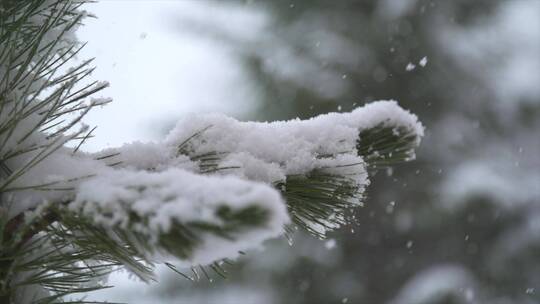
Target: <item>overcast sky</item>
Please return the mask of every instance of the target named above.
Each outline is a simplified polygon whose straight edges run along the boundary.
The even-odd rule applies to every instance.
[[[97,15],[98,19],[86,19],[86,25],[78,31],[79,40],[90,42],[78,58],[83,59],[96,57],[95,64],[97,69],[92,76],[92,80],[105,80],[111,82],[111,87],[101,93],[104,97],[113,97],[114,103],[91,112],[86,119],[87,123],[98,126],[95,138],[88,142],[85,150],[98,150],[106,146],[115,146],[129,141],[154,139],[163,135],[166,128],[181,116],[191,112],[220,112],[235,116],[241,116],[253,110],[258,94],[255,86],[251,85],[238,53],[230,44],[196,32],[201,26],[218,27],[241,39],[250,39],[265,29],[266,15],[252,7],[241,6],[203,1],[113,1],[109,0],[86,5],[85,9]]]

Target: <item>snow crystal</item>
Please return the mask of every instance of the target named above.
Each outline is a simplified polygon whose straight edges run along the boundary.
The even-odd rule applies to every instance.
[[[416,67],[416,65],[412,63],[408,63],[405,69],[407,71],[411,71],[415,69]]]
[[[336,243],[335,239],[330,239],[326,241],[325,244],[324,243],[326,249],[330,250],[334,248],[335,248],[336,244]]]
[[[425,67],[427,65],[428,61],[428,59],[426,55],[425,57],[424,57],[419,61],[419,65],[422,67]]]
[[[413,242],[414,241],[411,240],[407,241],[406,246],[408,249],[412,248],[413,244]]]

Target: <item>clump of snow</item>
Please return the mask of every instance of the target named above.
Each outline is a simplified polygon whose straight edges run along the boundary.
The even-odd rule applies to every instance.
[[[471,301],[474,300],[475,280],[466,269],[458,265],[444,265],[432,267],[417,274],[409,280],[398,294],[389,304],[420,304],[437,303],[449,295],[452,295],[464,303],[477,303]]]
[[[405,126],[417,134],[419,139],[423,134],[423,128],[414,115],[398,106],[395,101],[381,101],[372,103],[348,113],[331,113],[304,120],[279,121],[270,123],[252,122],[240,122],[232,118],[219,114],[193,115],[179,122],[165,140],[165,145],[177,147],[188,141],[187,153],[192,156],[203,155],[210,153],[223,153],[225,162],[241,166],[242,175],[261,181],[275,183],[287,175],[298,174],[308,174],[315,169],[326,168],[342,168],[336,171],[347,170],[347,165],[360,164],[364,162],[358,155],[356,146],[360,131],[382,124],[393,126]],[[261,174],[262,170],[270,172],[269,174]],[[200,136],[193,137],[193,133]]]
[[[165,145],[159,142],[141,142],[137,141],[131,143],[125,144],[117,148],[109,148],[93,154],[93,158],[101,160],[108,165],[117,164],[117,167],[125,168],[135,170],[152,170],[161,171],[171,167],[180,168],[192,171],[197,169],[196,164],[190,161],[189,157],[182,155],[177,155],[177,150],[173,147]]]
[[[412,63],[408,63],[405,69],[407,71],[411,71],[415,69],[416,67],[416,65]]]
[[[441,49],[453,57],[453,63],[459,66],[482,81],[496,96],[496,100],[504,106],[500,113],[508,114],[507,109],[515,109],[520,103],[537,103],[540,99],[540,75],[538,71],[540,67],[540,8],[540,2],[536,0],[521,0],[517,1],[506,1],[497,6],[497,11],[488,18],[480,18],[469,26],[458,25],[441,27],[438,36]]]
[[[377,9],[379,14],[384,17],[391,19],[396,19],[408,14],[414,9],[417,3],[417,0],[402,0],[398,1],[388,0],[377,1]]]
[[[491,275],[496,277],[506,275],[517,272],[521,274],[527,273],[524,268],[530,269],[531,265],[528,262],[534,249],[540,241],[540,215],[535,207],[525,211],[529,213],[526,218],[504,233],[499,237],[487,259],[489,267],[488,268]]]
[[[443,194],[442,206],[449,209],[456,209],[461,208],[467,203],[469,199],[477,197],[485,197],[498,206],[510,209],[521,207],[540,200],[540,174],[535,170],[530,170],[522,168],[517,168],[506,162],[504,162],[499,159],[492,160],[473,160],[463,163],[450,173],[441,186],[441,191]],[[511,176],[514,178],[507,178]]]
[[[200,243],[187,261],[182,261],[188,266],[210,263],[220,259],[237,257],[239,251],[258,247],[264,240],[282,235],[283,227],[290,221],[284,202],[278,193],[272,187],[257,183],[243,180],[230,176],[205,176],[178,169],[171,169],[161,172],[115,170],[88,180],[79,185],[75,198],[68,208],[91,219],[97,224],[106,228],[119,227],[146,236],[158,249],[160,236],[170,232],[174,222],[186,225],[200,222],[220,225],[223,221],[215,214],[218,209],[225,206],[234,211],[249,207],[257,207],[268,212],[268,221],[262,225],[236,230],[231,234],[231,238],[216,237],[209,233],[201,231]]]
[[[73,154],[73,149],[62,147],[52,146],[43,153],[52,152],[46,158],[30,167],[39,157],[39,151],[32,153],[28,153],[12,159],[7,163],[9,167],[16,169],[20,169],[24,167],[29,167],[26,171],[22,172],[19,177],[12,180],[8,179],[0,181],[0,186],[7,185],[3,190],[10,194],[12,200],[18,203],[8,205],[9,217],[12,217],[25,210],[34,208],[40,204],[47,201],[56,202],[60,202],[68,199],[71,195],[71,191],[76,185],[90,176],[109,170],[105,164],[94,160],[86,154],[82,153]]]

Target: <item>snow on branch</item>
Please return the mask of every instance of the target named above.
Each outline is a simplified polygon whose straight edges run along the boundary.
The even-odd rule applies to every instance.
[[[204,176],[177,169],[172,169],[157,173],[141,171],[116,170],[100,175],[81,183],[74,199],[68,206],[69,210],[92,221],[96,225],[102,227],[107,231],[119,230],[133,236],[129,238],[144,256],[151,260],[169,260],[173,257],[179,258],[184,266],[205,265],[224,258],[235,258],[240,251],[259,246],[264,240],[282,235],[283,228],[289,221],[287,211],[280,195],[272,188],[263,184],[243,180],[230,176]]]
[[[109,149],[98,154],[97,158],[103,159],[109,164],[117,164],[121,167],[142,170],[164,170],[171,167],[181,168],[203,174],[232,175],[273,185],[285,198],[294,223],[323,239],[326,232],[347,223],[346,211],[352,207],[362,205],[365,188],[369,183],[367,170],[372,168],[376,169],[400,162],[414,159],[414,151],[423,135],[423,127],[418,121],[416,116],[398,106],[396,101],[380,101],[372,103],[348,113],[330,113],[309,119],[272,122],[241,122],[221,114],[192,115],[180,121],[163,142],[153,143],[132,143],[117,149]]]
[[[266,123],[252,122],[241,122],[220,114],[192,115],[179,122],[165,141],[165,145],[178,147],[178,153],[189,156],[195,160],[204,159],[204,155],[220,156],[222,165],[242,167],[241,174],[247,178],[271,183],[282,180],[288,175],[306,174],[322,167],[344,166],[343,159],[335,157],[342,154],[358,155],[357,145],[361,132],[367,132],[380,126],[396,129],[403,128],[409,130],[414,136],[414,144],[417,145],[423,133],[423,128],[415,116],[399,107],[395,101],[378,101],[359,108],[350,113],[329,113],[306,120],[295,120]],[[362,162],[362,159],[348,159],[352,162]]]
[[[321,238],[328,232],[350,222],[347,211],[356,206],[362,206],[366,188],[369,184],[368,172],[371,162],[388,164],[400,159],[395,155],[402,155],[404,160],[412,159],[423,130],[416,117],[398,106],[393,100],[373,103],[349,113],[331,113],[310,119],[268,123],[256,122],[243,122],[218,114],[193,116],[180,122],[164,141],[151,143],[134,143],[95,154],[75,153],[74,149],[61,147],[30,168],[15,182],[5,188],[19,202],[9,210],[12,215],[34,208],[47,201],[68,206],[69,210],[109,231],[118,230],[136,234],[128,240],[140,240],[135,246],[143,256],[153,260],[161,255],[177,257],[184,265],[206,264],[225,257],[235,257],[239,251],[257,247],[265,240],[279,235],[290,217],[295,224]],[[26,164],[24,155],[6,163],[15,167]],[[224,212],[232,216],[233,226],[220,216]],[[257,224],[249,221],[256,216],[265,215]],[[235,217],[246,212],[253,212],[251,217]],[[254,196],[248,207],[245,200],[250,194]]]

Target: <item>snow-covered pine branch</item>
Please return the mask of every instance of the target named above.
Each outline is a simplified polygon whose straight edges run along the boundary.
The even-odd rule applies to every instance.
[[[395,101],[380,101],[358,108],[350,113],[332,113],[305,120],[296,120],[266,123],[254,122],[241,122],[220,114],[194,115],[180,121],[163,142],[153,143],[132,143],[116,149],[109,149],[100,153],[98,158],[109,156],[106,160],[108,164],[116,164],[120,167],[142,170],[163,170],[172,166],[206,174],[234,175],[239,177],[272,185],[279,190],[285,198],[294,223],[323,238],[326,231],[346,223],[345,213],[349,208],[361,205],[365,188],[369,184],[368,169],[413,159],[414,150],[423,134],[423,128],[415,116],[399,107]]]
[[[334,229],[347,222],[346,210],[361,205],[364,192],[369,183],[368,164],[358,151],[365,143],[373,155],[383,155],[376,148],[376,143],[362,142],[360,135],[386,128],[408,131],[401,137],[397,130],[392,135],[404,140],[409,139],[410,148],[403,152],[409,160],[415,156],[412,147],[418,144],[423,130],[415,116],[402,109],[393,100],[369,104],[350,113],[331,113],[303,121],[297,120],[270,123],[242,122],[218,114],[195,116],[180,122],[163,142],[127,144],[119,148],[106,150],[96,154],[76,153],[70,148],[62,147],[12,181],[8,178],[4,182],[3,191],[10,194],[10,200],[18,202],[8,209],[10,217],[38,207],[44,203],[56,203],[91,219],[96,224],[108,229],[135,230],[158,248],[160,235],[170,232],[171,221],[185,226],[190,221],[222,224],[216,216],[220,206],[235,210],[242,206],[240,194],[252,193],[257,199],[251,198],[251,207],[259,207],[269,221],[260,223],[269,230],[262,229],[258,242],[247,242],[255,247],[267,238],[277,236],[281,227],[288,223],[288,217],[283,210],[285,202],[295,223],[323,238],[327,229]],[[248,249],[246,245],[230,250],[209,250],[228,254],[210,259],[195,256],[190,245],[176,251],[183,262],[194,265],[233,256],[239,251]],[[199,213],[199,217],[189,218],[187,210]],[[30,157],[26,160],[21,155],[20,164],[32,161]],[[211,249],[213,241],[204,246]],[[13,166],[12,161],[6,161],[7,166]],[[386,139],[378,136],[378,141]]]
[[[93,281],[112,266],[124,266],[144,280],[152,279],[151,264],[157,262],[172,262],[182,266],[211,265],[220,271],[215,261],[234,257],[241,251],[260,247],[264,240],[282,235],[286,228],[296,224],[322,239],[326,232],[348,222],[347,210],[362,205],[370,170],[415,158],[413,153],[423,134],[423,128],[414,115],[399,107],[395,101],[375,102],[348,113],[332,113],[308,119],[266,123],[243,122],[218,114],[194,115],[181,120],[163,141],[148,143],[134,143],[92,154],[83,152],[79,148],[92,134],[92,129],[81,125],[81,120],[93,107],[105,104],[111,100],[91,97],[108,85],[100,82],[81,83],[93,70],[88,60],[68,70],[64,67],[82,46],[73,39],[73,32],[86,14],[77,10],[86,1],[66,0],[29,0],[0,2],[0,160],[0,303],[27,302],[39,299],[44,303],[52,302],[67,294],[101,288]]]
[[[230,176],[205,176],[173,168],[160,172],[117,170],[103,174],[82,183],[77,189],[74,200],[68,204],[69,210],[83,219],[88,219],[95,225],[113,233],[119,232],[128,236],[126,240],[136,248],[140,255],[151,261],[174,261],[178,259],[183,266],[207,265],[225,258],[235,258],[239,251],[247,250],[257,246],[267,239],[279,236],[289,220],[283,200],[272,188],[263,184],[243,180]]]

